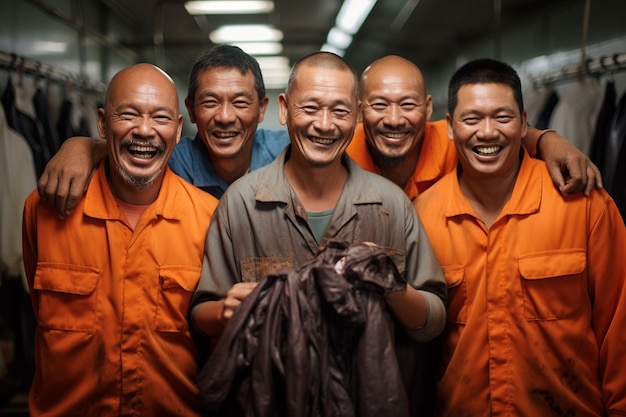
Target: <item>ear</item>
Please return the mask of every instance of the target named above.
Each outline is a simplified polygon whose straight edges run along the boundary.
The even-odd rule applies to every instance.
[[[106,141],[106,126],[105,109],[103,108],[98,108],[98,132],[100,136],[101,139],[105,139]]]
[[[265,96],[261,101],[259,111],[259,123],[263,122],[266,110],[267,110],[267,108],[269,100],[267,96]]]
[[[453,127],[453,123],[451,115],[448,113],[447,112],[446,117],[447,127],[448,137],[450,140],[454,140]]]
[[[281,93],[278,97],[279,123],[280,121],[281,125],[286,125],[287,121],[288,107],[286,94],[285,93]]]
[[[429,121],[431,120],[432,112],[433,112],[432,103],[432,97],[429,93],[426,98],[426,120]]]
[[[180,140],[182,132],[183,123],[184,119],[182,114],[179,114],[178,119],[178,123],[176,139],[176,144],[178,144]]]
[[[190,98],[185,98],[185,105],[187,109],[189,117],[191,122],[195,124],[196,122],[195,115],[195,111],[193,103],[188,99]]]

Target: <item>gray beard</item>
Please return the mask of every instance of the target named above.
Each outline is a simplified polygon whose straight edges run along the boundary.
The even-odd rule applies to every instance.
[[[155,180],[160,174],[162,171],[162,169],[158,170],[155,174],[149,177],[136,177],[129,174],[128,172],[124,171],[122,167],[118,165],[117,170],[120,175],[128,185],[134,189],[139,190],[145,189],[152,185]]]

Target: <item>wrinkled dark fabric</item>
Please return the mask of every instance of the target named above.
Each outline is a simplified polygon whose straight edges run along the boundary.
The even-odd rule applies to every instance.
[[[408,416],[408,403],[394,349],[393,321],[387,312],[384,297],[391,292],[404,289],[407,283],[398,272],[392,260],[380,249],[362,244],[352,245],[332,242],[319,256],[301,267],[270,275],[260,283],[235,312],[210,358],[198,374],[201,395],[210,416],[276,416],[397,417]]]
[[[594,162],[604,177],[604,163],[608,139],[610,131],[610,127],[614,116],[617,98],[617,94],[614,80],[606,83],[605,93],[602,105],[595,124],[594,134],[589,154],[590,159]]]
[[[626,92],[621,97],[618,103],[609,132],[605,157],[605,161],[603,175],[603,181],[605,188],[613,198],[620,211],[622,218],[626,220]]]
[[[554,110],[559,102],[560,99],[556,91],[552,91],[546,100],[544,105],[537,118],[537,121],[535,127],[541,130],[548,129],[550,125],[550,121]]]
[[[43,129],[43,138],[45,141],[45,145],[48,149],[50,156],[52,156],[57,152],[60,147],[60,142],[57,131],[50,117],[47,99],[45,94],[41,88],[38,88],[35,93],[33,99],[33,104],[37,118]]]
[[[18,109],[15,103],[15,90],[10,77],[1,99],[5,114],[8,126],[20,134],[27,142],[33,154],[34,168],[36,176],[38,179],[43,172],[45,166],[51,155],[43,137],[43,128],[38,121]]]

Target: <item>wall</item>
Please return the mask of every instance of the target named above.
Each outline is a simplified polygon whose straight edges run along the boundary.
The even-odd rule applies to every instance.
[[[514,66],[519,72],[526,90],[534,88],[529,79],[533,76],[539,76],[570,65],[576,65],[580,62],[583,30],[584,0],[577,0],[562,3],[558,8],[543,10],[519,27],[507,27],[507,22],[502,22],[502,31],[498,47],[493,37],[468,45],[464,45],[451,53],[449,58],[437,66],[422,68],[429,91],[433,96],[435,104],[433,119],[445,118],[448,80],[456,68],[471,59],[486,57],[500,59]],[[586,47],[586,57],[594,59],[618,53],[626,53],[626,26],[623,21],[626,14],[626,3],[622,0],[596,0],[591,2]],[[626,89],[626,70],[613,75],[619,95]],[[555,88],[562,94],[568,87],[568,83],[558,83]],[[610,75],[608,74],[600,80],[604,82]],[[502,53],[497,53],[498,48]]]

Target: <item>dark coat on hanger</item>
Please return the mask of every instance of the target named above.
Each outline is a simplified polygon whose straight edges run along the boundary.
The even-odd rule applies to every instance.
[[[605,155],[603,178],[604,185],[606,189],[615,201],[619,209],[623,219],[626,219],[626,116],[626,92],[622,94],[617,106],[610,129]]]

